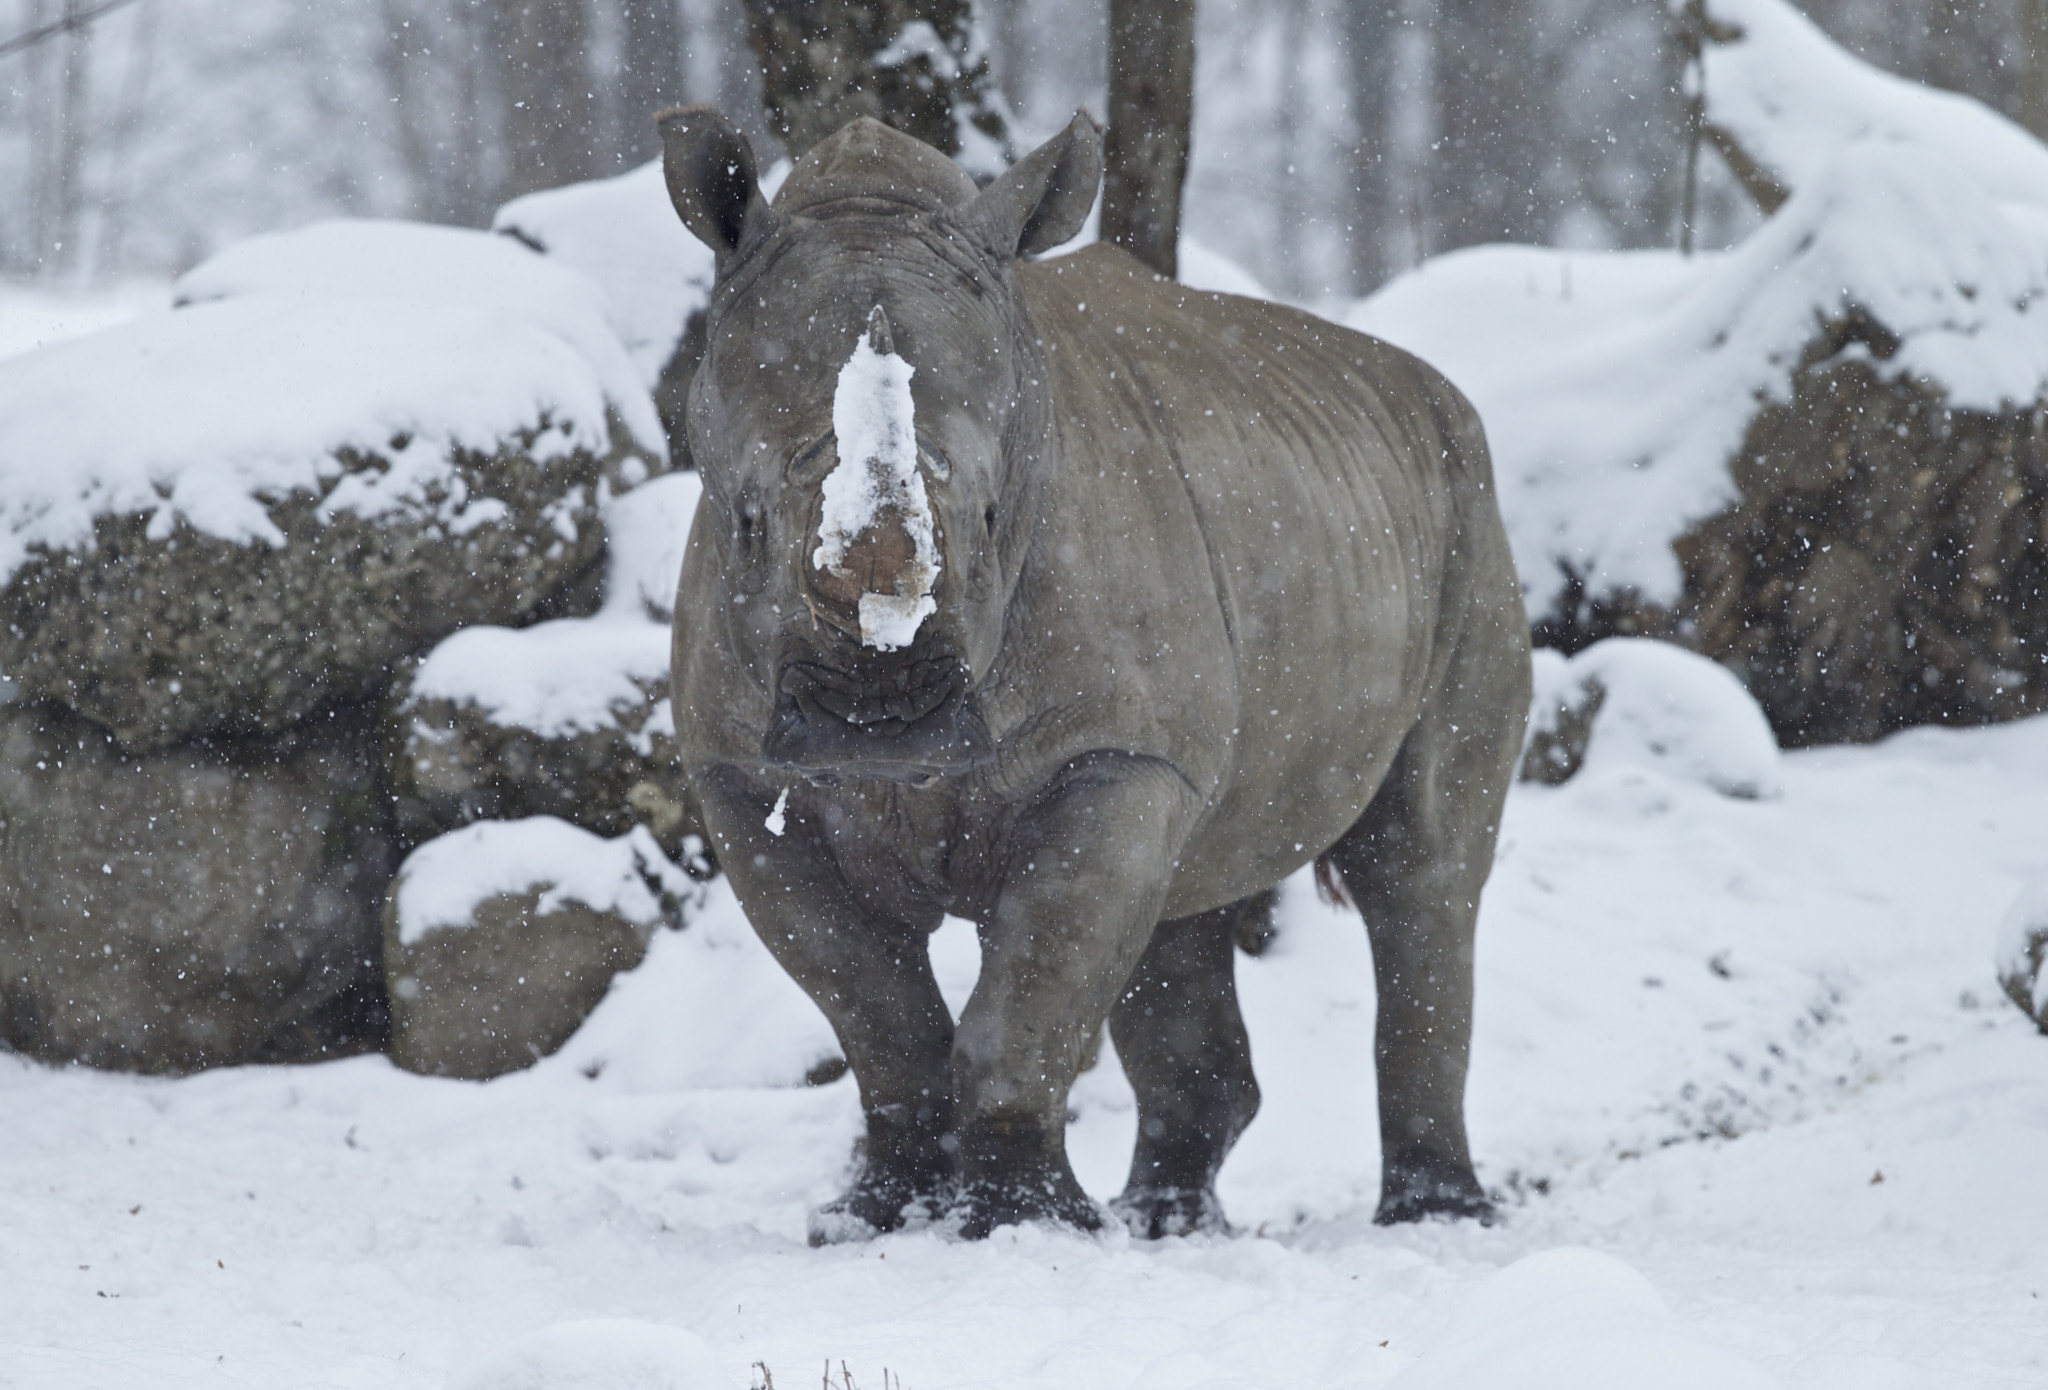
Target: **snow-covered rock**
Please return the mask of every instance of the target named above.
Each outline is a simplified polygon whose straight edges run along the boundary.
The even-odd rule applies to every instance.
[[[391,689],[387,773],[405,837],[422,839],[476,820],[555,815],[602,835],[622,835],[636,823],[648,826],[671,855],[688,856],[687,839],[702,832],[674,761],[674,726],[668,698],[671,614],[681,562],[701,485],[694,474],[672,474],[613,498],[604,509],[609,550],[604,605],[594,618],[554,620],[519,629],[480,625],[454,633],[418,662],[401,667]]]
[[[637,446],[658,460],[664,456],[663,436],[647,384],[608,314],[611,298],[577,262],[543,256],[514,238],[457,228],[394,220],[336,219],[235,242],[179,279],[172,288],[178,306],[245,297],[280,295],[358,301],[397,301],[467,308],[540,328],[569,345],[594,371],[607,403]]]
[[[555,1324],[524,1335],[447,1382],[447,1390],[736,1390],[740,1382],[730,1375],[702,1339],[685,1329],[624,1319],[593,1319]]]
[[[158,1073],[263,1061],[311,1060],[379,1045],[378,913],[395,858],[384,831],[374,776],[376,729],[361,717],[310,720],[253,758],[196,747],[141,755],[126,754],[101,730],[50,705],[0,703],[0,1045],[51,1061]]]
[[[586,274],[600,286],[607,319],[630,355],[644,387],[653,390],[681,344],[689,321],[706,305],[715,273],[713,253],[681,224],[666,189],[659,159],[619,176],[531,193],[504,205],[493,218],[493,230],[538,250],[547,258]]]
[[[1590,1249],[1567,1247],[1530,1255],[1488,1277],[1468,1295],[1435,1345],[1390,1383],[1390,1390],[1643,1390],[1771,1390],[1780,1383],[1764,1371],[1678,1321],[1646,1279],[1623,1261]]]
[[[2048,1033],[2048,869],[2030,879],[2015,898],[2001,926],[1996,952],[1996,967],[2000,985],[2013,1002],[2035,1022],[2043,1033]]]
[[[1648,767],[1676,779],[1700,783],[1726,795],[1747,799],[1776,797],[1781,789],[1780,751],[1762,710],[1736,677],[1717,663],[1669,643],[1642,638],[1610,638],[1567,658],[1551,648],[1534,652],[1535,681],[1520,778],[1558,785],[1585,768]]]
[[[277,731],[324,702],[374,693],[392,662],[462,625],[520,620],[597,559],[603,543],[600,504],[607,490],[645,478],[655,454],[619,430],[603,373],[562,335],[523,319],[455,303],[263,293],[198,305],[0,362],[0,664],[21,687],[85,713],[140,751],[201,732]]]
[[[610,841],[551,817],[477,823],[428,843],[406,858],[387,902],[384,918],[384,966],[391,997],[393,1058],[410,1071],[477,1079],[519,1069],[561,1047],[603,996],[615,974],[640,964],[652,932],[697,894],[692,879],[670,862],[645,828]]]

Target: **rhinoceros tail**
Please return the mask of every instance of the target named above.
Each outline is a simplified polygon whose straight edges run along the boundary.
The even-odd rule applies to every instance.
[[[1319,898],[1333,907],[1355,908],[1355,904],[1342,880],[1341,875],[1331,853],[1326,852],[1314,861],[1314,878]]]

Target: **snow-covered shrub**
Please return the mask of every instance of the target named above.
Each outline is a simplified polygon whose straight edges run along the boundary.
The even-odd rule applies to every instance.
[[[1871,737],[1907,722],[2012,717],[2048,704],[2048,443],[2033,421],[2048,392],[2048,151],[1988,109],[1878,73],[1838,50],[1780,0],[1712,0],[1710,14],[1741,37],[1708,48],[1706,110],[1783,180],[1784,199],[1752,237],[1724,252],[1599,254],[1521,247],[1483,247],[1433,260],[1357,307],[1346,322],[1411,348],[1446,371],[1478,405],[1494,450],[1499,491],[1533,618],[1568,645],[1615,631],[1670,635],[1739,668],[1788,742]]]
[[[1652,767],[1670,777],[1703,784],[1725,795],[1749,799],[1775,797],[1781,791],[1780,752],[1762,710],[1737,679],[1721,665],[1669,643],[1641,638],[1610,638],[1568,658],[1552,649],[1537,650],[1530,719],[1520,779],[1560,785],[1585,767],[1631,766]]]
[[[1764,1371],[1679,1322],[1646,1279],[1623,1261],[1591,1249],[1564,1247],[1526,1257],[1485,1279],[1463,1302],[1434,1346],[1389,1384],[1391,1390],[1638,1390],[1770,1390],[1779,1383]]]
[[[601,999],[615,974],[639,964],[652,933],[695,891],[691,879],[668,860],[645,828],[609,841],[552,817],[478,823],[430,842],[407,856],[384,911],[384,967],[391,996],[393,1057],[403,1067],[425,1073],[482,1079],[526,1066],[560,1047]]]
[[[476,820],[555,815],[602,835],[622,835],[636,823],[648,826],[670,855],[689,856],[688,838],[701,830],[674,762],[673,724],[668,697],[670,619],[683,550],[701,486],[694,473],[668,475],[612,499],[604,510],[609,551],[605,603],[596,617],[556,620],[521,629],[479,625],[456,632],[420,661],[403,666],[391,689],[388,775],[403,834],[416,841]]]
[[[308,1060],[380,1045],[379,910],[395,856],[384,832],[374,768],[378,731],[361,717],[318,718],[267,744],[258,755],[197,746],[130,755],[91,723],[45,703],[0,703],[0,1046],[52,1061],[155,1072],[263,1061]]]
[[[180,284],[189,307],[0,363],[0,665],[31,695],[60,701],[111,729],[128,749],[160,748],[197,733],[277,732],[326,701],[375,695],[394,661],[462,625],[525,619],[601,554],[603,497],[659,468],[666,455],[652,404],[597,309],[592,285],[502,237],[400,225],[330,224],[233,247]]]
[[[2048,871],[2031,878],[2014,900],[2002,924],[1996,951],[1996,966],[2000,984],[2012,1001],[2036,1023],[2043,1033],[2048,1033]]]

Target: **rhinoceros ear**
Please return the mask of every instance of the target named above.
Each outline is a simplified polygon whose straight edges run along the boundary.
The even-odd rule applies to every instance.
[[[1086,110],[1079,111],[1065,129],[996,179],[952,220],[959,229],[1001,259],[1042,252],[1070,239],[1081,230],[1096,196],[1102,173],[1102,129]]]
[[[688,106],[662,112],[656,119],[664,147],[664,175],[671,200],[683,223],[723,261],[740,246],[752,224],[771,215],[758,185],[757,166],[749,142],[731,121],[709,106]]]

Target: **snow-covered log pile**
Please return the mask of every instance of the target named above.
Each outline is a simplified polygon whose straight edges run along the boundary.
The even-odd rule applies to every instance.
[[[665,697],[669,604],[694,508],[695,478],[655,477],[669,467],[661,424],[640,355],[623,343],[611,299],[587,276],[511,237],[395,223],[325,223],[233,246],[184,277],[174,311],[0,363],[0,1043],[49,1058],[157,1071],[382,1046],[388,1034],[385,934],[378,929],[399,855],[409,845],[485,817],[552,809],[660,860],[656,882],[678,882],[694,822],[671,762]],[[548,988],[587,1009],[612,971],[638,957],[574,913],[473,903],[481,921],[502,928],[475,939],[517,940],[534,960],[555,962]],[[503,945],[468,968],[463,988],[407,1000],[422,1037],[463,1035],[460,1018],[430,1016],[435,1001],[475,1011]],[[541,893],[584,880],[590,866],[543,864],[532,886]],[[527,1029],[508,1066],[575,1023]],[[606,862],[625,844],[582,832],[573,843]],[[643,946],[647,914],[635,908],[627,934]]]
[[[1842,52],[1781,0],[1707,0],[1704,119],[1771,213],[1759,231],[1727,252],[1594,254],[1520,247],[1486,247],[1434,260],[1362,304],[1349,321],[1433,360],[1472,396],[1486,422],[1517,559],[1540,637],[1570,650],[1610,633],[1666,634],[1737,669],[1788,743],[1870,738],[1903,724],[2012,718],[2048,706],[2048,148],[1979,104],[1879,73]]]

